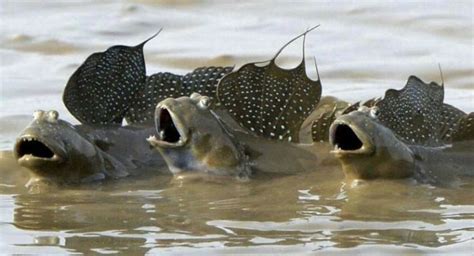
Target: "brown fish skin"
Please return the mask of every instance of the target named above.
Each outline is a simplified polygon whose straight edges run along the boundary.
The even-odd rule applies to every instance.
[[[59,119],[56,111],[39,111],[35,112],[33,121],[19,134],[13,149],[14,155],[19,165],[29,169],[33,181],[47,181],[56,184],[79,184],[108,179],[115,179],[137,174],[139,169],[149,166],[159,167],[165,165],[160,156],[150,149],[145,139],[151,128],[138,128],[114,126],[92,126],[80,125],[74,126],[63,120]]]
[[[317,169],[319,164],[334,158],[329,154],[329,145],[303,144],[297,144],[286,141],[280,141],[258,136],[235,127],[223,121],[226,118],[221,118],[222,112],[217,115],[211,108],[208,97],[193,93],[190,97],[170,98],[159,103],[155,111],[156,130],[155,135],[148,139],[149,143],[161,153],[169,168],[174,174],[185,173],[203,173],[224,176],[232,176],[245,179],[255,175],[264,174],[293,174]]]
[[[341,162],[345,175],[350,178],[359,179],[390,178],[406,178],[412,176],[415,169],[413,152],[404,143],[397,139],[395,134],[386,127],[372,119],[367,112],[355,111],[337,118],[332,124],[329,131],[331,144],[334,148],[332,152]]]
[[[149,143],[159,151],[167,163],[171,172],[175,174],[188,171],[193,172],[204,172],[217,175],[246,176],[250,175],[250,169],[244,160],[245,156],[243,150],[231,137],[222,125],[216,115],[209,109],[210,105],[210,99],[197,93],[193,93],[190,97],[169,98],[162,101],[157,105],[155,114],[156,130],[156,136],[153,136],[148,139]]]
[[[412,177],[420,182],[443,186],[453,184],[464,176],[474,176],[474,170],[474,140],[466,140],[435,147],[423,145],[407,144],[401,137],[385,126],[378,120],[375,108],[364,108],[339,117],[332,124],[330,130],[330,142],[333,147],[332,153],[339,159],[346,177],[350,179],[374,179],[378,178],[395,179]]]

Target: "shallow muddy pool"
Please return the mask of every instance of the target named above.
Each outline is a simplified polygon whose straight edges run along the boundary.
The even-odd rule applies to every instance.
[[[276,254],[353,253],[360,254],[471,254],[474,244],[474,180],[464,180],[453,187],[443,188],[417,184],[410,180],[362,182],[358,184],[345,180],[339,166],[316,166],[313,172],[287,177],[264,177],[246,182],[185,177],[156,176],[152,174],[111,183],[69,188],[51,188],[41,193],[29,193],[24,187],[28,173],[16,165],[9,152],[16,136],[30,120],[35,109],[57,109],[61,118],[77,123],[62,104],[61,93],[69,77],[90,53],[118,44],[136,45],[163,27],[162,33],[145,46],[147,74],[166,71],[184,74],[197,66],[220,65],[241,65],[250,61],[268,60],[290,38],[317,24],[322,26],[309,34],[306,41],[307,72],[316,77],[312,59],[316,55],[324,95],[332,95],[348,101],[362,100],[382,95],[387,88],[402,88],[409,75],[416,75],[424,80],[441,82],[438,64],[442,67],[445,85],[445,101],[467,112],[474,111],[473,1],[386,2],[382,5],[369,1],[361,3],[343,2],[296,3],[268,1],[211,2],[185,1],[179,4],[168,1],[129,0],[125,1],[40,1],[0,1],[0,149],[6,151],[0,154],[0,249],[2,253],[60,253],[197,254],[221,253]],[[301,57],[301,41],[284,51],[278,63],[286,67],[297,66]]]

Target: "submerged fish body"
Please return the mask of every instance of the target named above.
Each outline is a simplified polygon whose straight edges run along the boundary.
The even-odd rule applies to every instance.
[[[271,173],[288,174],[306,171],[314,169],[315,163],[321,163],[324,149],[311,144],[305,145],[273,140],[237,130],[224,122],[222,118],[209,109],[209,97],[194,93],[189,97],[171,98],[163,101],[158,104],[155,115],[156,127],[156,134],[148,139],[151,145],[159,150],[173,173],[192,172],[198,172],[240,177],[245,178],[257,173]]]
[[[57,111],[36,111],[32,122],[18,137],[13,150],[18,163],[30,170],[34,180],[47,180],[57,184],[70,183],[79,184],[98,180],[119,178],[131,175],[139,168],[164,166],[164,163],[158,154],[151,150],[144,139],[146,134],[150,132],[150,128],[141,128],[110,126],[93,127],[84,125],[74,126],[63,120],[59,119]]]
[[[464,175],[470,176],[474,175],[474,145],[472,125],[474,120],[472,113],[468,115],[452,106],[443,103],[443,88],[434,83],[426,84],[416,77],[410,77],[406,86],[401,91],[388,90],[384,99],[374,102],[372,107],[362,106],[358,109],[336,117],[330,128],[329,139],[333,149],[332,153],[340,160],[345,174],[348,178],[363,179],[388,178],[403,178],[412,177],[421,182],[433,184],[442,184],[449,183]]]

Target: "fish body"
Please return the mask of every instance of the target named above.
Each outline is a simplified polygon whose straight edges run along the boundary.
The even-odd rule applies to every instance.
[[[279,141],[257,136],[241,129],[235,129],[223,121],[222,112],[218,115],[210,109],[210,101],[208,97],[193,93],[190,97],[170,98],[163,101],[157,105],[155,115],[156,134],[147,140],[160,152],[173,173],[194,172],[209,173],[217,175],[234,176],[242,178],[246,178],[257,173],[268,173],[289,174],[313,170],[316,163],[321,163],[324,158],[322,152],[329,149],[320,147]]]
[[[19,136],[16,141],[13,151],[19,165],[31,170],[33,179],[51,181],[58,184],[67,183],[85,183],[99,180],[120,178],[139,173],[140,168],[157,168],[164,165],[162,158],[150,148],[144,139],[149,132],[151,128],[113,125],[105,126],[72,125],[64,120],[59,119],[56,111],[40,111],[35,112],[34,119]]]
[[[357,110],[347,111],[341,115],[336,117],[329,130],[329,139],[333,149],[332,153],[340,160],[345,174],[348,178],[363,179],[388,178],[405,178],[412,177],[421,182],[433,184],[448,184],[463,176],[474,176],[474,143],[472,127],[474,123],[473,113],[467,114],[458,109],[443,102],[443,87],[434,83],[426,84],[416,77],[412,76],[402,90],[388,90],[383,99],[361,106]]]
[[[324,158],[313,152],[324,147],[299,144],[300,140],[299,135],[302,124],[318,104],[321,94],[321,80],[311,80],[306,73],[306,64],[304,58],[304,38],[313,27],[285,44],[271,60],[263,62],[248,63],[222,77],[218,83],[215,98],[211,91],[210,97],[195,92],[189,97],[169,98],[158,103],[155,110],[155,121],[156,133],[148,139],[151,145],[159,150],[173,173],[191,172],[212,173],[212,174],[245,178],[257,173],[294,173],[311,170]],[[303,59],[294,69],[283,69],[276,64],[276,58],[286,46],[303,36]],[[216,101],[211,105],[211,97]]]
[[[330,128],[330,140],[334,148],[332,152],[341,162],[345,175],[350,178],[357,179],[396,178],[407,178],[412,177],[423,183],[438,184],[455,180],[458,176],[474,176],[474,140],[456,142],[442,146],[434,146],[412,145],[406,143],[390,129],[386,127],[368,113],[363,111],[355,111],[337,118]]]

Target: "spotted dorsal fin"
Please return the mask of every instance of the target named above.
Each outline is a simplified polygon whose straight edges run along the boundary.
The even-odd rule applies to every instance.
[[[82,123],[87,124],[121,124],[125,114],[129,108],[130,104],[137,94],[145,85],[146,73],[143,51],[144,44],[155,37],[159,32],[138,45],[133,47],[120,45],[110,47],[106,51],[94,53],[88,57],[85,61],[73,74],[70,78],[63,93],[63,101],[70,113]]]
[[[333,110],[322,113],[321,114],[317,119],[313,121],[311,128],[312,141],[316,142],[324,142],[328,141],[329,135],[329,128],[332,123],[336,118],[336,110],[337,112],[336,106]]]
[[[467,141],[474,140],[474,112],[472,112],[467,115],[465,115],[458,120],[455,131],[452,133],[451,140],[452,142]]]
[[[404,88],[400,90],[390,89],[386,91],[384,98],[377,103],[379,110],[379,114],[378,118],[382,123],[393,131],[409,144],[430,145],[437,145],[441,143],[439,132],[440,130],[439,120],[442,113],[444,92],[444,88],[436,83],[432,82],[428,85],[415,76],[410,76]]]
[[[298,134],[301,125],[318,104],[321,94],[321,85],[320,80],[313,81],[306,75],[304,55],[300,64],[292,69],[283,69],[277,66],[275,61],[281,51],[289,44],[298,38],[305,37],[309,30],[290,41],[279,50],[275,57],[271,59],[267,65],[258,67],[257,63],[250,63],[243,66],[239,69],[225,76],[218,85],[217,95],[220,103],[241,126],[261,136],[278,140],[299,141]]]
[[[217,85],[221,78],[226,74],[232,71],[233,67],[201,67],[183,76],[170,73],[158,73],[151,76],[147,77],[145,86],[137,95],[126,115],[127,123],[134,124],[153,125],[155,108],[158,102],[170,97],[175,98],[183,96],[188,96],[195,92],[210,97],[211,100],[215,98]]]
[[[454,134],[458,133],[458,127],[461,123],[461,119],[466,116],[466,113],[448,104],[443,104],[441,110],[441,114],[439,120],[440,129],[439,133],[441,138],[443,142],[448,143],[452,142]]]

